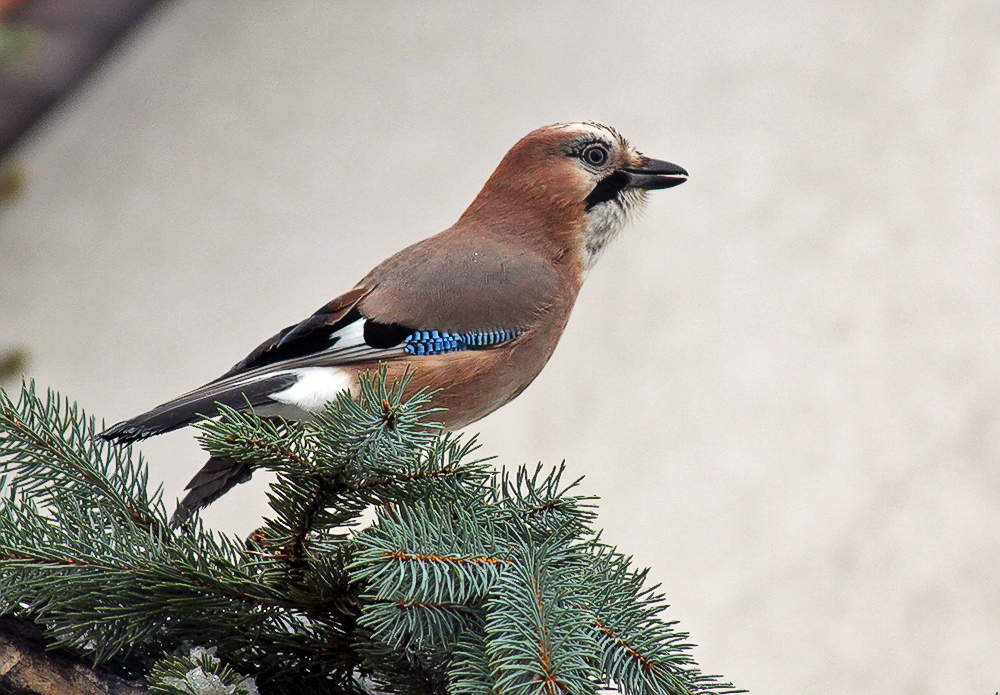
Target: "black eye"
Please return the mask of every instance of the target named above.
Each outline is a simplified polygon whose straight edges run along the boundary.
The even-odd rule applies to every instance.
[[[588,164],[597,167],[604,165],[608,158],[608,152],[603,146],[597,145],[593,145],[586,148],[582,154],[582,159]]]

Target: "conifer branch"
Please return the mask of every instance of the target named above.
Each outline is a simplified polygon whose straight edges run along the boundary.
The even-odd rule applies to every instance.
[[[426,409],[427,394],[405,395],[405,384],[385,384],[385,370],[364,379],[355,398],[344,395],[311,423],[293,424],[226,409],[218,420],[201,424],[201,443],[211,454],[277,472],[264,525],[244,543],[209,531],[195,515],[180,529],[170,529],[159,490],[150,495],[143,458],[94,440],[96,422],[52,391],[43,399],[26,383],[17,403],[0,393],[0,613],[43,624],[53,642],[148,678],[153,691],[167,695],[283,693],[405,693],[409,695],[537,695],[588,694],[609,683],[630,695],[681,695],[734,692],[717,678],[702,675],[691,658],[687,635],[659,617],[666,604],[627,558],[603,543],[593,528],[595,499],[575,493],[577,482],[563,483],[564,468],[520,467],[494,474],[476,454],[476,441],[443,434]],[[376,522],[359,530],[361,515],[373,507]]]
[[[22,389],[20,400],[16,403],[0,388],[0,475],[9,472],[16,463],[18,474],[18,486],[40,503],[51,502],[56,489],[62,495],[73,493],[98,499],[107,508],[137,524],[155,531],[163,527],[163,507],[159,488],[149,497],[146,470],[141,459],[133,465],[129,450],[117,448],[96,438],[96,422],[79,411],[77,406],[49,390],[44,401],[35,394],[34,382],[27,382]]]

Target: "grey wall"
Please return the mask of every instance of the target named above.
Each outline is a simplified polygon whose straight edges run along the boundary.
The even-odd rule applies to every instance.
[[[31,375],[112,421],[129,416],[216,376],[266,336],[312,312],[392,251],[452,224],[510,145],[534,127],[559,120],[594,119],[613,123],[644,151],[688,167],[691,182],[653,196],[647,212],[612,248],[591,275],[562,343],[546,371],[521,398],[477,425],[485,451],[510,464],[566,459],[588,492],[600,494],[606,537],[653,569],[705,666],[758,693],[993,693],[1000,685],[1000,158],[1000,6],[993,0],[903,2],[453,3],[361,3],[180,0],[163,8],[75,98],[45,123],[17,154],[30,177],[26,193],[0,216],[0,348],[23,343],[32,352]],[[203,461],[188,431],[142,445],[171,499]],[[246,532],[266,506],[257,480],[215,505],[205,516],[219,528]]]

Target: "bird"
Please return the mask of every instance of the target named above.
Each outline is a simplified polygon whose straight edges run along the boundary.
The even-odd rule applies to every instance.
[[[219,378],[98,434],[104,440],[127,444],[220,415],[220,404],[241,411],[252,407],[259,416],[307,421],[345,390],[358,394],[359,374],[384,365],[387,383],[412,370],[408,389],[433,391],[432,405],[443,409],[435,417],[447,429],[456,430],[476,421],[519,396],[541,371],[557,346],[585,277],[608,245],[643,205],[649,191],[673,187],[686,181],[689,173],[680,166],[645,156],[611,126],[589,121],[545,125],[522,138],[506,154],[473,201],[452,227],[406,248],[379,264],[351,289],[327,303],[309,317],[266,340]],[[249,465],[214,456],[191,480],[173,518],[176,524],[253,475]]]

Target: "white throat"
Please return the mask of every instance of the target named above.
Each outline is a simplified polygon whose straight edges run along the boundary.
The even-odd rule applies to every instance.
[[[586,270],[591,269],[606,247],[621,231],[640,207],[644,198],[641,191],[633,189],[622,192],[617,200],[606,201],[595,206],[586,214],[585,226],[584,263]]]

